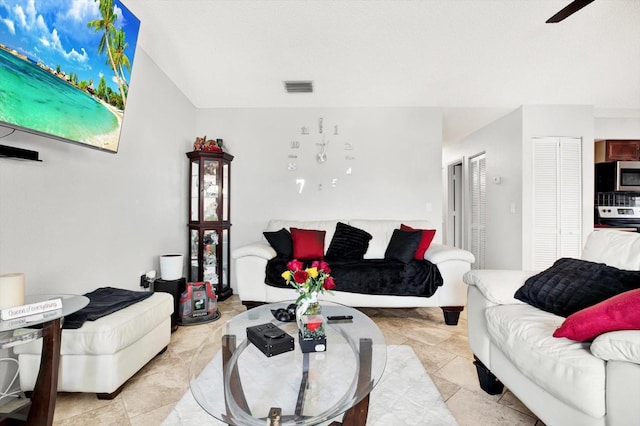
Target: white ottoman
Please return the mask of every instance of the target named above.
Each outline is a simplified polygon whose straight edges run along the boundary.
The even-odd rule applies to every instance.
[[[155,293],[150,297],[95,321],[87,321],[78,329],[63,329],[61,343],[58,388],[59,392],[79,392],[96,393],[100,399],[111,399],[119,393],[123,384],[155,356],[165,350],[169,343],[171,331],[171,317],[174,307],[173,297],[168,293]],[[23,391],[30,391],[34,388],[40,365],[40,356],[42,345],[42,338],[31,342],[17,346],[13,349],[18,356],[20,372],[20,385]]]

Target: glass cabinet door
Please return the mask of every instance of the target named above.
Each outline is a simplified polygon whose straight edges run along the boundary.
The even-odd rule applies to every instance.
[[[218,268],[218,254],[217,256],[219,242],[218,240],[219,236],[216,230],[203,230],[203,251],[202,255],[204,272],[203,273],[203,281],[209,281],[213,283],[219,283]]]
[[[199,162],[197,159],[191,161],[190,173],[190,221],[199,221],[199,194],[200,190],[199,179]]]
[[[218,211],[219,203],[219,195],[220,191],[219,187],[218,176],[219,162],[216,160],[204,159],[203,188],[203,197],[204,221],[218,221],[219,219]]]
[[[199,263],[199,233],[197,229],[190,229],[190,245],[189,249],[190,257],[189,261],[190,263],[189,277],[189,281],[192,282],[198,281]]]
[[[222,174],[223,178],[223,189],[222,194],[223,200],[223,204],[222,221],[229,221],[229,164],[224,162],[223,166],[223,170]]]

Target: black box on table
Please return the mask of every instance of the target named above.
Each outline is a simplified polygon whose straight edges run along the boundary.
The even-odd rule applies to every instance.
[[[301,330],[299,333],[299,341],[301,349],[303,353],[318,352],[322,352],[326,351],[326,336],[306,338],[303,338]]]
[[[247,328],[247,339],[268,357],[280,354],[294,349],[294,339],[288,334],[278,327],[271,323],[266,323]]]

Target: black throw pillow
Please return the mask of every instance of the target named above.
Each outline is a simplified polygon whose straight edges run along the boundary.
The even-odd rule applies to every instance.
[[[326,259],[345,260],[362,260],[368,248],[369,242],[372,238],[372,235],[365,231],[355,227],[339,222],[338,222],[333,236],[325,257]]]
[[[403,263],[407,263],[412,260],[420,242],[422,237],[422,231],[420,230],[407,231],[398,229],[395,229],[385,252],[384,260],[395,260]]]
[[[564,317],[614,296],[620,293],[640,287],[640,271],[622,270],[605,264],[570,258],[560,258],[551,267],[529,278],[521,288],[516,291],[514,297],[539,309]]]
[[[269,231],[262,232],[263,234],[271,246],[276,252],[276,256],[281,258],[292,259],[293,257],[293,247],[291,235],[289,231],[285,228],[280,229],[282,230],[269,232]]]

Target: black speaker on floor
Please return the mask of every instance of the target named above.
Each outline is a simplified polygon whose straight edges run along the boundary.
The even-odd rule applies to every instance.
[[[172,332],[176,329],[179,321],[179,306],[181,294],[185,291],[186,285],[186,278],[181,278],[177,280],[168,280],[158,279],[154,281],[154,291],[164,292],[169,293],[173,296],[174,302],[174,311],[171,317]]]

